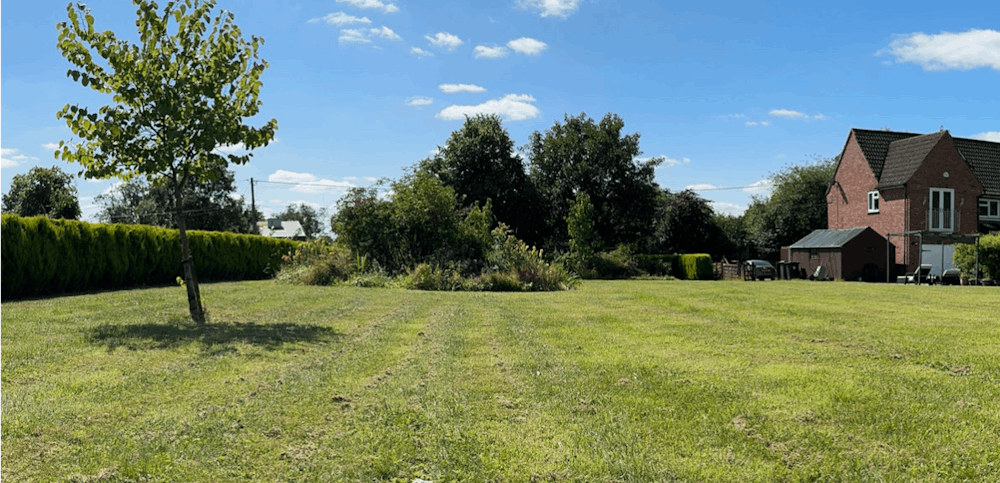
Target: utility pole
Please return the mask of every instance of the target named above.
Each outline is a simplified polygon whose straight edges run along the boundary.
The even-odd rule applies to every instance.
[[[251,214],[252,220],[251,233],[255,234],[259,234],[258,224],[257,213],[255,206],[254,180],[251,176],[250,180],[251,190]]]

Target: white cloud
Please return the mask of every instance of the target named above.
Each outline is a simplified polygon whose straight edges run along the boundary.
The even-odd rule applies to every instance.
[[[518,0],[518,6],[523,9],[531,9],[540,11],[540,17],[548,17],[552,16],[565,18],[576,11],[581,0]]]
[[[440,153],[440,149],[439,147],[435,147],[435,148],[428,151],[429,156],[434,157],[432,156],[436,156]]]
[[[714,190],[719,188],[715,185],[707,183],[699,183],[697,184],[693,184],[685,186],[684,190],[698,191],[705,190]]]
[[[498,99],[490,100],[478,105],[452,105],[439,112],[436,117],[445,121],[464,120],[466,116],[472,116],[478,114],[497,114],[509,121],[519,121],[536,118],[540,115],[540,110],[532,104],[537,100],[529,95],[522,95],[510,94]]]
[[[369,43],[371,42],[362,30],[356,29],[342,29],[338,41],[341,43]]]
[[[725,114],[721,115],[712,116],[714,117],[722,119],[741,119],[746,118],[746,114]]]
[[[294,185],[290,190],[294,192],[309,193],[320,193],[341,192],[356,185],[346,181],[336,181],[325,179],[321,179],[310,173],[300,173],[289,171],[279,169],[268,177],[268,181],[279,183],[293,183]]]
[[[233,145],[226,144],[217,146],[214,151],[218,153],[225,154],[229,154],[246,149],[243,143],[238,143]]]
[[[743,189],[743,192],[750,194],[760,194],[769,193],[772,187],[772,182],[768,179],[764,179],[751,184],[749,187]]]
[[[438,86],[442,92],[450,94],[457,93],[481,93],[486,91],[486,88],[477,85],[467,84],[442,84]]]
[[[720,214],[734,216],[742,215],[748,207],[728,202],[719,202],[711,201],[709,203],[715,213]]]
[[[768,113],[773,116],[791,119],[808,119],[809,116],[801,112],[785,109],[773,109]]]
[[[53,143],[49,142],[51,143],[46,143],[41,145],[44,149],[49,151],[53,151],[59,148],[59,144],[57,143]]]
[[[507,49],[501,46],[489,47],[480,45],[475,47],[474,52],[474,58],[486,58],[493,59],[506,57],[508,53]]]
[[[379,0],[337,0],[337,3],[345,3],[361,9],[376,9],[381,10],[385,13],[394,13],[399,11],[399,9],[395,4],[391,3],[386,4]]]
[[[932,71],[953,69],[966,70],[983,67],[1000,70],[1000,31],[972,29],[961,33],[943,32],[939,34],[929,35],[922,33],[915,33],[903,36],[892,42],[887,49],[878,52],[877,55],[888,53],[894,56],[898,62],[906,62],[915,63],[922,66],[924,70]]]
[[[760,126],[765,127],[769,126],[769,122],[767,121],[746,121],[745,126],[749,127],[753,127]]]
[[[392,30],[387,27],[383,25],[380,29],[373,28],[369,30],[371,34],[380,37],[385,38],[389,40],[402,40],[402,38]]]
[[[536,56],[538,55],[547,48],[547,44],[538,40],[525,37],[524,37],[508,42],[507,46],[516,52],[525,55],[532,56]]]
[[[315,23],[324,22],[331,25],[342,26],[358,23],[365,24],[370,24],[371,20],[366,17],[357,17],[349,15],[343,12],[337,12],[328,14],[320,18],[313,18],[308,21],[308,23]]]
[[[678,166],[684,164],[690,163],[690,159],[686,157],[680,159],[680,160],[666,156],[662,155],[660,157],[664,161],[656,168],[660,169],[673,167]],[[653,159],[652,157],[639,157],[635,160],[643,163]]]
[[[433,103],[433,99],[431,98],[420,96],[412,97],[406,101],[406,105],[413,107],[420,107],[430,105]]]
[[[410,53],[419,57],[424,57],[433,56],[433,53],[429,52],[417,47],[411,47],[410,52],[412,52]]]
[[[451,52],[464,43],[458,36],[445,32],[439,32],[433,37],[426,35],[425,38],[434,46],[440,48],[445,48]]]
[[[823,114],[818,114],[813,116],[813,119],[820,120],[827,120],[828,118],[829,117]]]
[[[37,157],[20,154],[16,148],[0,148],[0,167],[7,168],[15,167],[20,165],[22,161],[38,161]]]
[[[988,131],[990,132],[985,132],[974,135],[972,138],[975,139],[994,142],[1000,143],[1000,131]]]

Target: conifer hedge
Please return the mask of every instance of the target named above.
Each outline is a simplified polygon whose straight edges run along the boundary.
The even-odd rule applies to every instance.
[[[690,280],[709,280],[714,278],[714,269],[711,256],[707,254],[682,254],[679,259],[680,271],[678,278]]]
[[[61,293],[173,283],[181,273],[179,231],[143,225],[95,224],[70,220],[54,220],[44,217],[22,217],[4,214],[2,220],[2,296],[4,300]],[[199,279],[205,281],[259,279],[271,276],[271,270],[278,267],[281,255],[293,250],[298,242],[222,232],[188,231],[189,240]]]

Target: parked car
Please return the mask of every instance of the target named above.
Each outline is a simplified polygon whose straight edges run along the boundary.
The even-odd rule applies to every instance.
[[[750,274],[750,278],[754,280],[761,280],[768,278],[775,280],[777,275],[775,267],[769,262],[765,260],[747,260],[745,263],[745,269]]]

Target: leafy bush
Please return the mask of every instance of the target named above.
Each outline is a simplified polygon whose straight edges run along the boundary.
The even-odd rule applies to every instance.
[[[143,225],[96,224],[69,220],[53,220],[43,217],[24,218],[5,213],[2,217],[2,296],[4,300],[40,295],[50,295],[68,292],[172,283],[180,273],[181,250],[178,231]],[[189,239],[199,278],[203,280],[234,280],[267,278],[279,263],[280,254],[295,248],[296,242],[255,236],[216,232],[189,231]]]
[[[1000,234],[983,235],[979,241],[979,266],[985,277],[994,280],[1000,280]],[[965,275],[971,278],[976,278],[974,274],[976,261],[976,244],[956,244],[953,259],[954,263]]]
[[[693,280],[711,280],[714,276],[714,268],[712,262],[711,256],[707,254],[682,254],[679,258],[679,263],[681,270],[680,274],[682,279]]]
[[[637,266],[637,262],[631,248],[626,245],[622,245],[610,252],[605,252],[595,255],[591,262],[592,278],[609,279],[623,279],[640,275],[641,273]]]
[[[636,255],[636,265],[639,270],[653,276],[675,276],[679,271],[678,267],[679,255],[667,255],[656,254],[652,255]]]
[[[493,243],[487,258],[488,267],[484,277],[487,281],[483,284],[485,290],[494,290],[494,285],[505,290],[511,289],[511,280],[516,279],[522,284],[521,291],[542,291],[565,290],[576,286],[579,280],[559,263],[549,263],[544,260],[542,250],[529,246],[511,234],[509,228],[502,223],[492,231]],[[505,272],[505,276],[494,275]]]
[[[281,268],[276,278],[280,281],[310,285],[329,285],[339,282],[346,281],[357,268],[357,261],[351,257],[349,251],[324,240],[313,240],[298,245],[293,251],[282,256]]]
[[[403,280],[404,287],[417,290],[437,290],[446,291],[461,290],[466,288],[466,282],[461,275],[458,270],[432,266],[425,263],[416,266]]]

